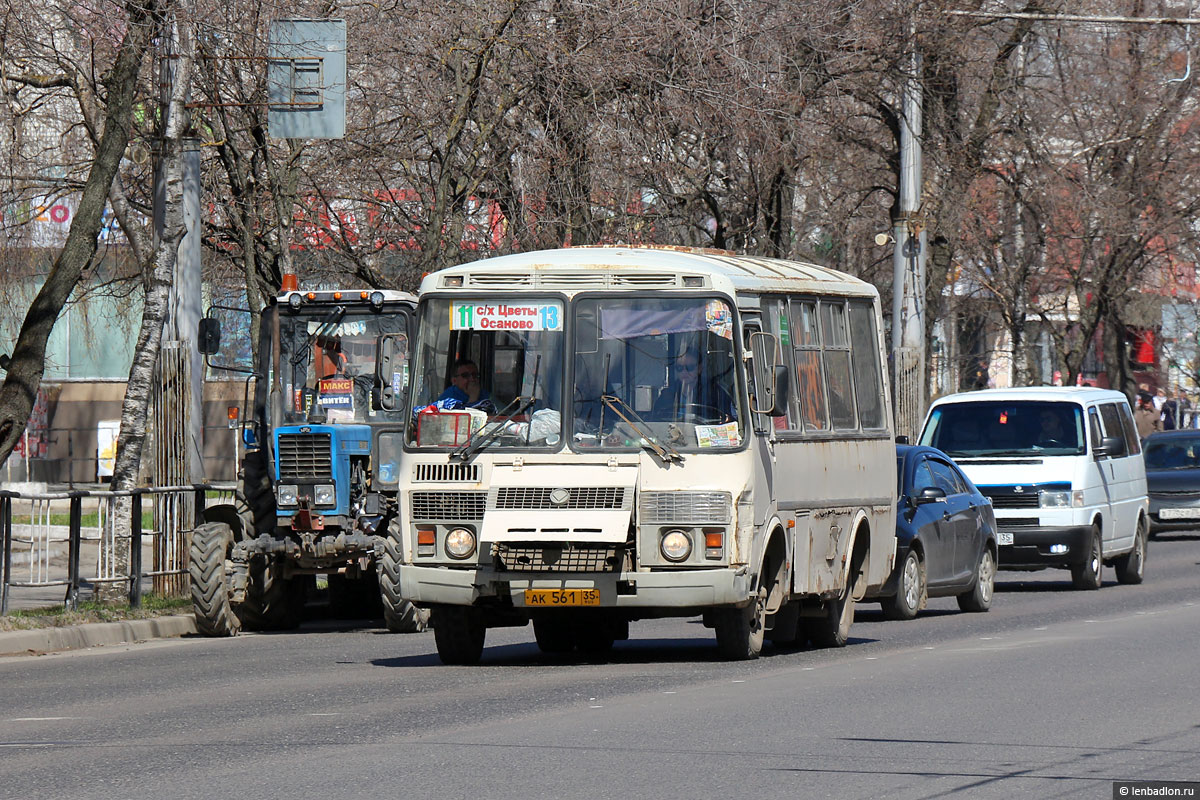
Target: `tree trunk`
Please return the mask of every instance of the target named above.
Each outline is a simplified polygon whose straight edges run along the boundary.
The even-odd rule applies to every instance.
[[[22,324],[0,392],[0,461],[6,459],[22,436],[44,373],[46,345],[56,320],[95,254],[107,197],[130,136],[131,118],[141,63],[161,20],[158,0],[127,5],[129,21],[112,69],[105,80],[108,92],[103,132],[64,246],[54,262],[44,284],[31,305]]]

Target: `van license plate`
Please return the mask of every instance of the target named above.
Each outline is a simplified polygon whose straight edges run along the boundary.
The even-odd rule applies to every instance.
[[[997,532],[997,541],[998,545],[1012,545],[1014,540],[1013,539],[1013,532]]]
[[[526,606],[541,607],[584,606],[600,606],[600,593],[598,589],[526,589],[524,593]]]

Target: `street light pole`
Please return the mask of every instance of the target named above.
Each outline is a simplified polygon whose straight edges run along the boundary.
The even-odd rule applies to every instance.
[[[915,439],[924,415],[928,380],[925,376],[925,287],[926,231],[920,214],[922,183],[922,154],[920,140],[922,133],[921,57],[914,47],[910,60],[910,73],[903,82],[900,133],[900,213],[894,221],[894,286],[892,326],[893,378],[896,434]]]

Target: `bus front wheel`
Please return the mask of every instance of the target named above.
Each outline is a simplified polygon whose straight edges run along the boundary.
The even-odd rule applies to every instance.
[[[762,582],[751,602],[742,608],[728,608],[718,609],[714,616],[714,623],[719,651],[724,658],[731,660],[749,660],[757,658],[761,652],[765,634],[766,608],[768,595],[766,584]]]

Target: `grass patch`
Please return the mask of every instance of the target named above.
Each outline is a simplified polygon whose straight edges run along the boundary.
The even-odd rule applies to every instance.
[[[46,517],[40,515],[33,517],[27,514],[13,514],[13,524],[27,526],[45,524]],[[99,526],[100,520],[98,512],[91,512],[81,514],[81,528],[95,528]],[[70,526],[70,513],[51,513],[49,517],[49,524],[56,526]],[[143,512],[142,517],[142,531],[150,531],[153,527],[153,512]]]
[[[90,623],[119,621],[150,618],[167,615],[191,613],[192,607],[191,598],[184,596],[164,596],[153,594],[145,594],[142,599],[142,608],[134,609],[125,604],[81,601],[76,611],[69,611],[62,605],[36,609],[17,610],[0,617],[0,631],[29,630],[53,627],[63,627]]]

